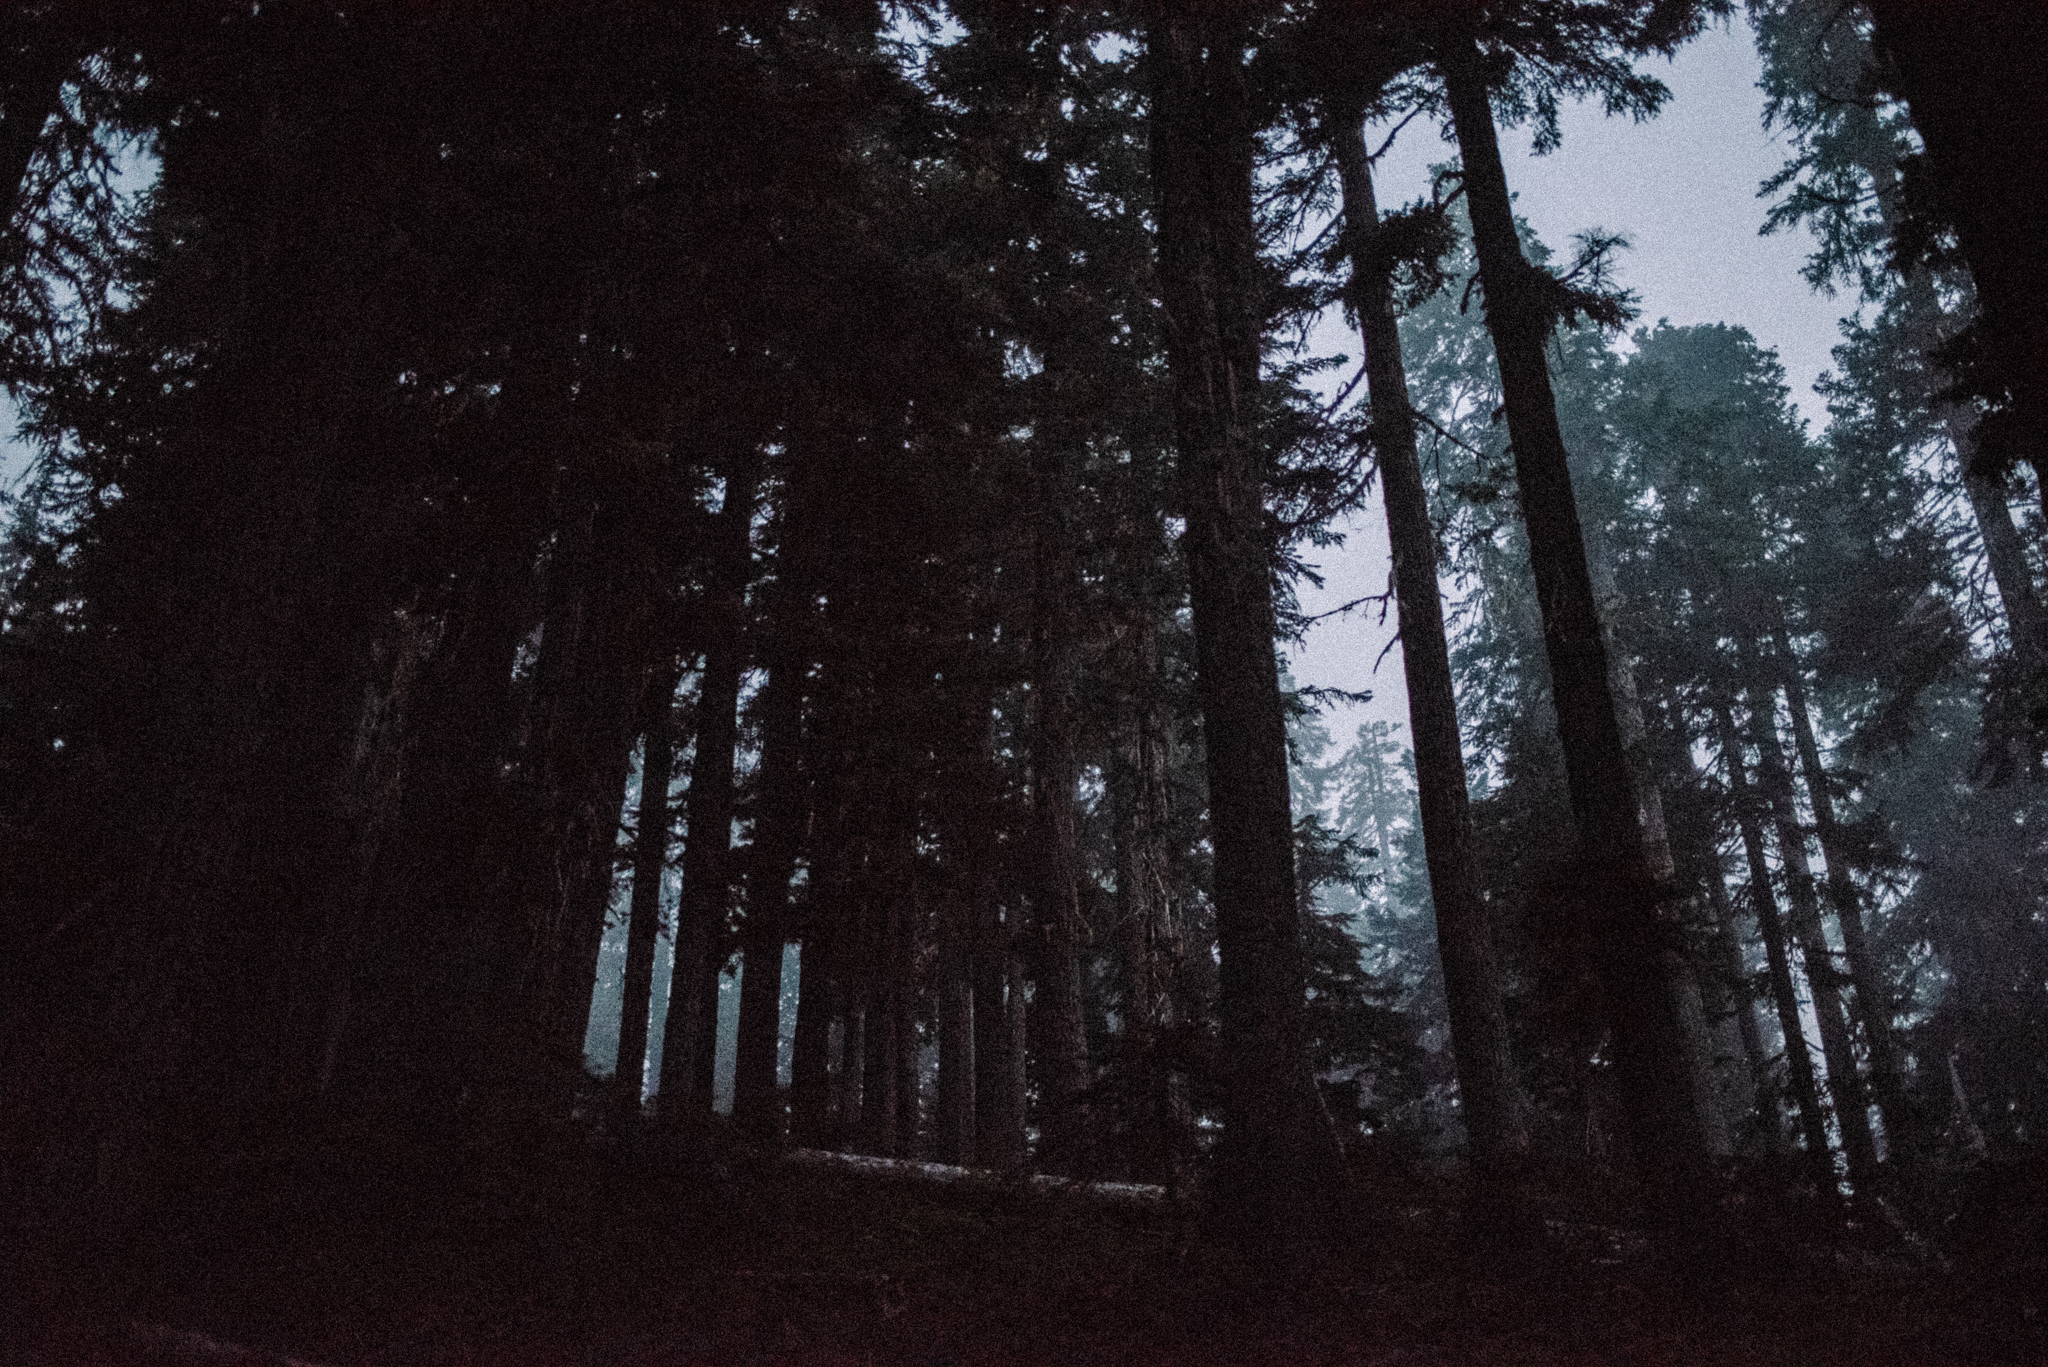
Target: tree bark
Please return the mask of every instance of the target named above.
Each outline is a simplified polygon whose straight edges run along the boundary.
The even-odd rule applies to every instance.
[[[1728,1013],[1733,1017],[1750,1081],[1747,1111],[1755,1117],[1761,1144],[1767,1152],[1782,1153],[1786,1145],[1784,1122],[1765,1047],[1732,906],[1727,893],[1719,849],[1710,847],[1705,852],[1709,878],[1707,889],[1712,912],[1715,949],[1720,956],[1719,970],[1726,983]]]
[[[1805,833],[1797,818],[1790,775],[1785,767],[1774,715],[1775,691],[1764,691],[1761,698],[1752,698],[1751,739],[1759,754],[1759,785],[1765,802],[1773,813],[1792,915],[1792,929],[1802,948],[1811,999],[1822,1038],[1829,1088],[1853,1184],[1865,1192],[1877,1179],[1875,1150],[1865,1097],[1840,990],[1841,979],[1825,936],[1814,880],[1807,857]]]
[[[861,1119],[861,1139],[864,1150],[878,1157],[899,1157],[898,1036],[898,1017],[894,999],[900,985],[886,979],[871,983],[865,1009]]]
[[[2037,671],[2048,656],[2048,613],[2044,613],[2020,532],[2014,523],[2003,480],[1979,469],[1975,439],[1960,415],[1950,412],[1943,419],[1962,472],[1962,480],[2007,621],[2015,655]]]
[[[1741,740],[1727,702],[1716,702],[1714,712],[1732,798],[1748,864],[1750,899],[1764,947],[1792,1093],[1797,1103],[1805,1149],[1814,1181],[1823,1198],[1833,1200],[1838,1189],[1812,1060],[1806,1042],[1784,934],[1766,853],[1759,805],[1745,777]]]
[[[941,1162],[964,1166],[974,1162],[977,1099],[974,957],[984,912],[982,902],[994,895],[993,881],[984,879],[974,827],[973,794],[989,724],[985,691],[969,688],[966,698],[954,699],[943,722],[945,759],[938,780],[943,796],[934,813],[947,870],[937,910],[938,959],[937,1024],[939,1060],[935,1123],[936,1152]]]
[[[823,1142],[828,1130],[830,1098],[830,1030],[836,1003],[833,931],[807,921],[800,943],[797,1005],[792,1051],[789,1123],[792,1140],[799,1145]]]
[[[599,948],[611,896],[626,778],[629,770],[636,708],[650,650],[654,601],[649,586],[629,582],[621,552],[629,538],[627,495],[610,489],[602,494],[571,492],[562,497],[567,510],[549,571],[551,582],[539,653],[525,764],[538,815],[538,840],[512,853],[528,932],[523,975],[526,1020],[535,1028],[540,1057],[565,1077],[580,1075]]]
[[[1683,721],[1657,728],[1656,760],[1683,782],[1682,818],[1674,828],[1685,845],[1688,868],[1701,884],[1708,908],[1708,943],[1695,971],[1710,1029],[1720,1032],[1711,1066],[1723,1104],[1723,1130],[1739,1118],[1743,1140],[1753,1139],[1764,1152],[1781,1155],[1786,1149],[1785,1128],[1729,894],[1719,842],[1719,816],[1692,751],[1694,740]],[[1744,1068],[1737,1076],[1727,1076],[1718,1055],[1731,1029],[1741,1050]]]
[[[857,1143],[862,1130],[863,1090],[865,1070],[865,1007],[860,1001],[848,999],[842,1016],[840,1062],[835,1109],[835,1126],[840,1148]]]
[[[835,775],[821,775],[818,781],[809,869],[808,903],[802,931],[797,1025],[793,1051],[791,1110],[792,1139],[799,1145],[823,1144],[830,1135],[835,1109],[831,1033],[834,1021],[845,1012],[845,943],[854,929],[847,916],[847,860],[843,784]],[[841,1026],[842,1051],[846,1032]]]
[[[971,976],[959,926],[942,928],[938,1011],[939,1055],[937,1149],[940,1161],[960,1165],[971,1163],[975,1151],[974,1028],[975,1006]]]
[[[1027,1155],[1025,1134],[1027,1025],[1023,1003],[1025,976],[1023,963],[999,904],[993,901],[985,905],[976,963],[976,1150],[981,1164],[1004,1172],[1022,1168]]]
[[[790,884],[794,874],[805,813],[800,761],[805,660],[785,635],[762,695],[762,751],[760,789],[748,869],[746,917],[742,932],[743,963],[733,1117],[742,1131],[764,1141],[779,1141],[784,1127],[784,1107],[778,1082],[782,978]],[[779,633],[789,633],[796,624],[788,619],[776,624]],[[799,607],[785,602],[792,615]]]
[[[1025,1162],[1025,1022],[1022,962],[1001,896],[1000,812],[989,722],[993,710],[985,700],[977,709],[985,725],[967,777],[968,791],[963,795],[965,856],[974,890],[975,937],[973,961],[976,1152],[982,1165],[1002,1171],[1018,1170]]]
[[[718,967],[722,965],[730,887],[729,859],[734,799],[734,757],[738,736],[738,704],[744,664],[743,629],[759,456],[746,451],[728,469],[724,501],[713,533],[711,582],[704,616],[709,635],[699,689],[695,749],[688,790],[686,836],[669,1009],[664,1028],[660,1114],[669,1126],[710,1115],[709,1062],[715,1046]]]
[[[1159,1032],[1169,1022],[1178,941],[1170,899],[1171,873],[1164,843],[1167,824],[1167,739],[1159,700],[1160,686],[1155,602],[1150,594],[1137,588],[1135,611],[1127,626],[1129,695],[1120,701],[1116,740],[1109,777],[1116,870],[1116,900],[1124,992],[1121,1047],[1132,1163],[1141,1174],[1163,1175],[1169,1172],[1181,1147],[1172,1112],[1169,1071],[1158,1056]],[[1133,576],[1140,584],[1153,567],[1146,562]],[[1150,563],[1165,547],[1146,546]]]
[[[1673,934],[1657,912],[1664,890],[1646,852],[1637,796],[1613,696],[1608,659],[1544,351],[1554,325],[1537,270],[1526,261],[1519,244],[1477,44],[1467,32],[1449,38],[1438,57],[1459,145],[1488,328],[1494,341],[1538,599],[1567,782],[1581,843],[1581,899],[1599,951],[1595,967],[1614,1040],[1632,1145],[1654,1208],[1680,1220],[1705,1209],[1704,1173],[1693,1095],[1686,1076],[1684,1030],[1663,957]]]
[[[1484,1163],[1528,1149],[1527,1100],[1514,1064],[1491,930],[1474,872],[1469,793],[1436,569],[1439,556],[1419,458],[1388,268],[1372,251],[1379,221],[1361,119],[1345,114],[1334,133],[1352,275],[1349,300],[1361,333],[1372,416],[1371,437],[1384,496],[1419,794],[1419,807],[1464,1120],[1475,1157]]]
[[[648,682],[642,715],[643,734],[641,776],[618,1051],[615,1072],[622,1110],[636,1120],[641,1108],[655,956],[661,912],[661,898],[670,834],[669,788],[673,765],[674,735],[674,695],[680,676],[679,664],[666,662],[656,668]]]
[[[1075,805],[1078,800],[1079,765],[1075,738],[1078,668],[1073,601],[1080,578],[1070,514],[1075,492],[1067,455],[1056,435],[1040,440],[1033,454],[1034,583],[1032,637],[1032,775],[1034,867],[1033,932],[1035,994],[1030,1009],[1031,1058],[1039,1090],[1040,1164],[1056,1172],[1081,1172],[1091,1163],[1090,1072],[1081,1000],[1079,952],[1081,921]]]
[[[1261,1246],[1284,1254],[1336,1213],[1332,1201],[1343,1180],[1340,1154],[1309,1070],[1285,730],[1274,649],[1273,534],[1263,499],[1266,465],[1256,425],[1262,317],[1252,197],[1254,130],[1244,65],[1245,32],[1225,11],[1154,8],[1147,31],[1152,85],[1150,140],[1157,213],[1158,281],[1165,312],[1197,663],[1197,691],[1205,744],[1220,980],[1220,1050],[1225,1112],[1217,1165],[1218,1213]]]
[[[1870,947],[1861,914],[1861,898],[1850,871],[1846,845],[1836,819],[1827,776],[1808,709],[1801,668],[1782,625],[1776,629],[1775,642],[1797,747],[1815,820],[1816,833],[1827,868],[1827,887],[1838,918],[1870,1061],[1872,1086],[1883,1118],[1888,1147],[1895,1156],[1907,1156],[1912,1148],[1913,1120],[1901,1080],[1892,1025],[1891,995]]]

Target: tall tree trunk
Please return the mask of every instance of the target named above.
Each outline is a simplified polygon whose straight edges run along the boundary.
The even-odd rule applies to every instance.
[[[1027,1023],[1024,1008],[1025,966],[999,902],[992,897],[984,906],[976,962],[976,1130],[978,1162],[1001,1172],[1019,1169],[1027,1157],[1025,1132]]]
[[[1674,933],[1658,914],[1662,889],[1644,845],[1638,794],[1616,709],[1603,634],[1544,351],[1554,325],[1536,269],[1522,256],[1477,45],[1468,33],[1449,39],[1438,58],[1464,166],[1464,186],[1483,291],[1486,321],[1495,345],[1541,617],[1568,787],[1581,842],[1580,895],[1598,953],[1595,967],[1615,1045],[1632,1146],[1654,1208],[1679,1219],[1705,1209],[1704,1173],[1694,1100],[1687,1076],[1685,1032],[1664,960]]]
[[[1790,775],[1785,766],[1775,719],[1775,691],[1763,690],[1751,702],[1751,739],[1759,755],[1758,774],[1762,796],[1773,814],[1787,887],[1793,931],[1803,950],[1809,991],[1820,1032],[1836,1118],[1853,1184],[1864,1192],[1876,1181],[1876,1155],[1867,1106],[1840,990],[1841,979],[1825,935],[1815,883],[1807,856],[1805,833],[1797,818]]]
[[[961,794],[964,856],[972,886],[974,921],[973,971],[976,1157],[981,1164],[1004,1172],[1020,1168],[1025,1160],[1025,1025],[1022,964],[1012,925],[1006,921],[1002,896],[1001,809],[993,754],[993,701],[985,696],[974,707],[982,726]]]
[[[791,1141],[808,1148],[821,1142],[829,1124],[830,1086],[830,1029],[836,1005],[833,928],[818,925],[807,918],[800,937],[797,1008],[793,1035],[789,1108]]]
[[[1872,1084],[1884,1123],[1888,1146],[1895,1157],[1908,1158],[1912,1147],[1913,1121],[1901,1079],[1892,1027],[1891,994],[1870,947],[1862,918],[1860,894],[1851,875],[1846,845],[1835,815],[1829,784],[1808,707],[1801,669],[1782,624],[1774,634],[1794,734],[1827,873],[1827,886],[1837,914],[1870,1060]]]
[[[674,695],[680,676],[679,663],[663,662],[651,675],[642,707],[643,732],[641,778],[618,1049],[615,1074],[622,1108],[629,1117],[638,1118],[642,1098],[655,957],[670,833],[669,789],[674,753]]]
[[[1695,866],[1699,869],[1711,914],[1713,947],[1726,1015],[1732,1016],[1744,1057],[1749,1085],[1743,1109],[1754,1117],[1757,1136],[1767,1153],[1784,1153],[1788,1141],[1777,1087],[1771,1070],[1734,911],[1728,892],[1718,833],[1711,825],[1689,823]],[[1705,789],[1706,781],[1691,754],[1692,737],[1679,729],[1668,737],[1694,792]]]
[[[1164,846],[1166,821],[1166,744],[1160,712],[1156,604],[1143,592],[1128,629],[1130,695],[1120,701],[1116,740],[1109,777],[1116,873],[1116,902],[1124,986],[1122,1049],[1133,1166],[1148,1177],[1167,1173],[1174,1151],[1167,1072],[1157,1055],[1158,1037],[1170,991],[1175,936],[1168,889],[1171,875]]]
[[[537,662],[527,765],[538,807],[539,839],[515,852],[528,936],[524,974],[527,1019],[536,1029],[540,1056],[565,1078],[580,1075],[597,959],[611,893],[636,710],[653,636],[651,586],[630,582],[624,552],[631,539],[629,499],[622,490],[601,493],[570,492],[562,498],[568,509],[549,572],[552,583]]]
[[[356,878],[319,940],[329,994],[315,1079],[318,1093],[346,1111],[373,1105],[366,1094],[415,1086],[420,1095],[460,1096],[464,1086],[474,1087],[503,1036],[517,970],[498,842],[512,815],[502,769],[517,715],[512,665],[533,613],[529,542],[506,526],[502,540],[452,577],[430,657],[417,657],[419,620],[411,613],[394,625],[404,638],[393,653],[394,685],[376,698],[374,738],[368,723],[342,806],[358,829]],[[388,819],[376,798],[400,789],[400,811]],[[382,753],[402,728],[412,739],[402,756]],[[415,660],[420,674],[410,685],[398,676]],[[380,772],[380,761],[402,760],[396,773]],[[507,525],[520,520],[496,509]]]
[[[847,862],[843,783],[833,775],[822,773],[818,781],[810,861],[808,903],[802,930],[798,1010],[792,1065],[791,1125],[794,1143],[811,1147],[826,1142],[835,1109],[831,1035],[833,1022],[845,1012],[845,940],[854,929],[846,916]]]
[[[841,995],[845,1003],[842,1019],[840,1058],[835,1107],[836,1146],[850,1148],[859,1143],[863,1130],[863,1094],[865,1074],[865,1004],[850,995],[842,984]]]
[[[1041,439],[1033,455],[1034,581],[1032,639],[1032,748],[1035,992],[1031,1005],[1032,1061],[1039,1088],[1040,1164],[1056,1172],[1080,1172],[1091,1163],[1090,1072],[1081,999],[1079,953],[1081,922],[1076,816],[1079,772],[1075,733],[1078,668],[1074,597],[1078,589],[1079,569],[1070,516],[1075,492],[1067,454],[1056,436]]]
[[[745,592],[751,566],[751,533],[759,465],[758,454],[746,451],[727,470],[725,496],[713,534],[711,583],[704,618],[708,632],[698,703],[695,748],[686,805],[687,826],[669,1008],[664,1030],[660,1114],[669,1126],[709,1115],[712,1102],[707,1068],[715,1047],[718,968],[722,965],[730,887],[729,867],[740,688],[744,665]]]
[[[938,959],[937,1021],[939,1068],[935,1123],[936,1153],[941,1162],[967,1166],[974,1161],[976,1105],[974,953],[983,916],[982,899],[995,891],[983,878],[969,806],[988,726],[985,693],[970,689],[966,698],[954,700],[945,719],[945,762],[938,780],[942,797],[934,814],[948,867],[937,911]]]
[[[691,1093],[703,1099],[703,1116],[715,1114],[719,1057],[722,1045],[722,1015],[727,982],[737,967],[736,939],[721,925],[714,946],[701,969],[700,1000],[703,1004],[702,1045],[692,1063]]]
[[[1714,948],[1720,959],[1718,967],[1725,984],[1727,1012],[1733,1019],[1742,1049],[1749,1084],[1746,1110],[1754,1117],[1758,1136],[1765,1151],[1782,1154],[1787,1143],[1784,1122],[1748,975],[1732,904],[1728,896],[1720,852],[1710,844],[1704,853],[1708,873],[1707,892],[1713,919]]]
[[[1464,1122],[1476,1157],[1484,1163],[1527,1150],[1527,1103],[1513,1059],[1490,926],[1475,876],[1468,787],[1436,569],[1438,554],[1419,458],[1388,268],[1372,251],[1379,222],[1361,120],[1346,114],[1335,132],[1352,278],[1348,302],[1360,328],[1372,415],[1371,437],[1384,496],[1419,794],[1419,808]]]
[[[1805,1037],[1786,942],[1764,844],[1760,806],[1745,777],[1742,743],[1727,702],[1716,702],[1714,712],[1730,789],[1748,865],[1750,899],[1764,947],[1792,1093],[1798,1106],[1802,1134],[1814,1181],[1823,1199],[1835,1199],[1836,1180],[1815,1073]]]
[[[746,919],[742,931],[743,961],[735,1082],[734,1120],[743,1130],[761,1139],[779,1138],[783,1127],[783,1104],[778,1084],[782,976],[788,903],[805,813],[800,760],[805,661],[786,638],[762,694],[762,751],[760,789],[747,875]],[[786,634],[795,624],[785,619],[776,628]]]
[[[2014,521],[2002,478],[1983,472],[1977,459],[1975,438],[1960,415],[1950,411],[1944,423],[1962,470],[1962,481],[1978,527],[1987,562],[2004,611],[2016,656],[2038,670],[2048,655],[2048,613],[2043,610],[2021,534]]]
[[[1151,153],[1157,210],[1158,282],[1165,309],[1197,664],[1197,687],[1206,757],[1220,979],[1220,1046],[1225,1115],[1216,1168],[1219,1211],[1262,1246],[1284,1252],[1335,1213],[1331,1199],[1343,1181],[1340,1152],[1310,1074],[1285,730],[1274,649],[1273,536],[1263,498],[1265,461],[1256,428],[1262,317],[1252,197],[1254,130],[1244,65],[1245,32],[1227,12],[1159,6],[1150,14],[1147,54],[1152,76]]]
[[[956,923],[966,915],[966,908],[952,908],[943,913],[938,1007],[939,1065],[936,1133],[938,1161],[965,1166],[972,1162],[975,1150],[974,1032],[975,1002],[963,927]]]
[[[898,1023],[895,996],[902,988],[887,975],[885,946],[890,938],[885,924],[880,930],[877,958],[882,961],[882,970],[870,984],[864,1014],[865,1021],[860,1142],[866,1151],[880,1157],[898,1157],[900,1135],[898,1125],[899,1114]]]

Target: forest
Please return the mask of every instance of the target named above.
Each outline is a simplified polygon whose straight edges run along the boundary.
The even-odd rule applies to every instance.
[[[2033,1362],[2048,1351],[2048,8],[1999,0],[720,0],[192,0],[16,0],[0,16],[0,373],[20,428],[0,550],[0,1363]],[[1640,123],[1666,106],[1665,59],[1730,29],[1755,46],[1779,169],[1749,211],[1811,245],[1804,280],[1845,315],[1811,421],[1768,340],[1734,324],[1652,321],[1618,234],[1545,242],[1518,212],[1504,129],[1549,152],[1579,102]],[[1346,611],[1397,623],[1403,720],[1359,720],[1374,660],[1339,687],[1297,683],[1289,653]],[[1368,514],[1392,551],[1382,593],[1324,610],[1323,569]],[[1428,195],[1403,203],[1374,182],[1396,137],[1438,147]]]

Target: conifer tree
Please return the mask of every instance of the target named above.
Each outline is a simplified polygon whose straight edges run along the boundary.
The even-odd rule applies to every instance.
[[[1246,32],[1235,18],[1167,9],[1150,14],[1146,39],[1151,78],[1151,148],[1158,231],[1158,275],[1174,381],[1176,435],[1206,763],[1221,982],[1219,1009],[1225,1112],[1220,1184],[1227,1211],[1259,1241],[1277,1245],[1304,1237],[1335,1191],[1337,1152],[1308,1072],[1303,975],[1282,711],[1274,652],[1273,543],[1264,501],[1264,459],[1256,420],[1261,351],[1257,245],[1252,213],[1253,128],[1244,71]]]
[[[1490,931],[1471,867],[1472,848],[1466,776],[1437,577],[1437,542],[1429,515],[1395,316],[1389,254],[1374,247],[1379,221],[1359,115],[1345,110],[1332,134],[1340,173],[1353,276],[1351,303],[1364,339],[1375,452],[1386,511],[1420,794],[1423,835],[1466,1122],[1476,1156],[1487,1162],[1527,1146],[1526,1105],[1511,1052]]]

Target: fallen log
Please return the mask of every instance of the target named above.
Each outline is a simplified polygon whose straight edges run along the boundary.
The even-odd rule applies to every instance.
[[[962,1189],[1013,1190],[1021,1187],[1035,1194],[1071,1197],[1114,1205],[1145,1207],[1163,1204],[1167,1199],[1167,1189],[1160,1185],[1118,1182],[1084,1181],[1043,1174],[1008,1176],[990,1169],[797,1148],[786,1155],[784,1161],[793,1166]]]

